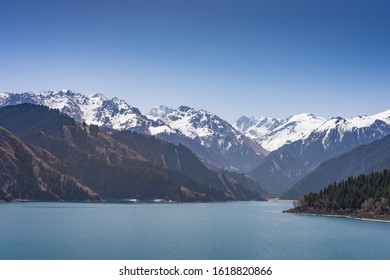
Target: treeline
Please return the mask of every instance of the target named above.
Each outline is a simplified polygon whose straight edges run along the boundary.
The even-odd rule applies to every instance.
[[[310,193],[302,197],[295,203],[295,207],[299,209],[309,209],[307,208],[322,209],[328,211],[333,211],[343,209],[361,210],[367,212],[378,214],[389,213],[390,209],[390,170],[383,170],[385,171],[372,173],[368,175],[360,175],[356,177],[351,177],[338,183],[334,183],[317,193]]]

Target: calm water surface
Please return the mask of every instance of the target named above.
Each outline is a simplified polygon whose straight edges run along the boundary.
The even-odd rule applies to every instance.
[[[390,259],[390,223],[384,223],[325,217],[304,216],[280,213],[284,210],[292,207],[291,203],[273,202],[237,202],[233,203],[190,204],[150,204],[70,203],[26,203],[0,204],[0,259],[167,259],[283,259]]]

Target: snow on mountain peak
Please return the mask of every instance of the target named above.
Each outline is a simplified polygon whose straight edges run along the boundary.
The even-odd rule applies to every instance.
[[[388,110],[383,112],[369,116],[360,116],[349,119],[350,123],[354,126],[352,127],[359,128],[366,127],[372,125],[375,121],[379,120],[384,122],[388,124],[390,124],[390,110]]]
[[[0,101],[1,103],[7,99],[7,97],[8,99],[10,94],[6,92],[0,92]]]
[[[90,124],[96,124],[101,126],[105,126],[116,129],[145,129],[151,121],[141,114],[138,109],[129,105],[123,100],[116,98],[108,99],[102,94],[96,93],[88,97],[82,94],[66,89],[51,91],[46,91],[35,93],[30,92],[18,94],[9,94],[1,103],[2,106],[24,103],[28,103],[44,105],[50,108],[57,109],[79,121],[84,121]]]
[[[241,117],[235,124],[236,128],[247,136],[261,144],[266,149],[272,151],[277,149],[284,145],[306,137],[315,129],[321,125],[326,120],[311,114],[304,113],[302,114],[293,115],[284,120],[274,118],[260,117]]]
[[[243,145],[244,142],[243,135],[235,129],[231,125],[214,114],[204,110],[197,110],[188,106],[180,106],[180,107],[172,111],[161,118],[164,122],[172,128],[178,131],[187,137],[196,141],[202,145],[209,148],[215,146],[216,146],[223,151],[227,151],[233,149],[237,149],[237,145]]]
[[[96,99],[103,100],[107,100],[107,99],[104,94],[100,93],[95,93],[91,95],[90,94],[89,99]]]
[[[174,109],[170,108],[165,105],[158,105],[160,106],[156,106],[151,109],[147,116],[153,119],[157,119],[165,116],[170,113],[174,111]]]
[[[141,133],[167,137],[176,143],[180,138],[187,144],[189,139],[199,147],[199,144],[214,151],[212,156],[224,156],[228,153],[233,158],[238,155],[244,157],[254,152],[263,155],[267,153],[262,147],[270,151],[275,150],[284,145],[300,140],[308,143],[315,139],[322,141],[325,148],[335,141],[341,141],[348,130],[362,135],[369,127],[371,132],[380,135],[385,134],[385,126],[390,127],[390,110],[370,116],[360,116],[347,119],[336,117],[327,121],[320,117],[305,113],[291,116],[286,119],[282,119],[263,117],[241,117],[233,126],[216,115],[204,110],[199,110],[186,106],[181,106],[175,110],[163,105],[154,107],[146,117],[136,108],[131,106],[121,99],[115,97],[110,99],[99,93],[92,94],[88,97],[82,94],[66,89],[54,91],[16,93],[0,93],[0,106],[13,105],[23,103],[30,103],[43,105],[60,110],[76,120],[120,130],[131,130]],[[203,157],[211,154],[204,152]]]
[[[322,124],[321,126],[314,130],[310,136],[310,141],[314,141],[317,139],[322,139],[321,141],[324,148],[327,149],[333,143],[342,141],[346,133],[357,133],[359,137],[364,137],[363,133],[364,134],[371,129],[375,130],[373,137],[376,137],[376,134],[381,135],[379,134],[387,135],[385,127],[390,125],[390,110],[381,113],[368,116],[361,116],[349,118],[346,119],[341,117],[334,117],[327,121]],[[373,128],[374,125],[377,128]]]
[[[230,124],[211,112],[202,109],[198,110],[187,106],[182,106],[161,117],[162,121],[179,135],[191,140],[190,144],[195,150],[200,151],[202,157],[206,158],[211,162],[218,162],[218,165],[234,170],[238,170],[242,171],[251,169],[253,166],[258,164],[259,160],[269,153],[257,143],[246,137],[238,131]],[[163,126],[151,129],[150,130],[152,134],[161,130]],[[207,149],[208,150],[199,150],[199,144]],[[190,143],[186,139],[185,143]]]
[[[388,110],[377,114],[360,116],[345,119],[341,117],[334,117],[327,121],[322,124],[316,131],[318,132],[327,131],[333,129],[343,130],[348,131],[352,131],[352,130],[371,126],[373,124],[377,121],[382,121],[390,125],[390,110]]]
[[[334,140],[338,141],[342,140],[346,131],[351,131],[368,127],[379,121],[385,122],[386,124],[390,124],[390,110],[381,113],[369,116],[360,116],[346,119],[341,117],[334,117],[328,120],[316,116],[312,114],[303,113],[291,116],[284,120],[260,117],[242,117],[235,123],[235,127],[247,136],[261,144],[266,149],[272,151],[277,149],[286,144],[299,140],[307,140],[313,132],[313,138],[323,137],[323,144],[325,148],[328,146],[329,136],[336,137]]]
[[[209,126],[210,122],[206,122],[212,117],[212,114],[202,110],[197,111],[193,108],[186,106],[181,106],[176,110],[174,110],[162,117],[162,120],[166,122],[171,127],[178,130],[186,136],[192,139],[199,137],[202,138],[212,135],[215,132],[211,130]]]
[[[179,111],[184,112],[195,111],[195,109],[188,106],[185,106],[183,105],[179,107],[178,110]]]
[[[303,113],[299,114],[293,115],[287,118],[288,123],[289,122],[294,122],[292,121],[299,122],[304,122],[308,120],[316,120],[319,118],[312,114],[306,113]]]
[[[241,116],[237,121],[234,126],[240,131],[248,131],[249,135],[247,135],[251,138],[255,138],[257,134],[262,133],[266,133],[266,131],[271,130],[281,123],[281,119],[272,118],[268,117],[251,117],[249,118],[245,116]]]

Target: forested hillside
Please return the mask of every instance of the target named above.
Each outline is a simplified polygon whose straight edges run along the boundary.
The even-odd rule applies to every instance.
[[[390,170],[383,170],[385,171],[372,173],[368,175],[360,175],[356,177],[351,177],[338,183],[331,184],[326,188],[318,193],[310,193],[304,196],[297,201],[294,209],[289,210],[289,212],[296,213],[318,214],[325,215],[339,215],[365,218],[390,219]]]

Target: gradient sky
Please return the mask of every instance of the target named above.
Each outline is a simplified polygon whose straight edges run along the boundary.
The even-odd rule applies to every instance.
[[[340,116],[349,117],[364,114],[371,114],[390,109],[390,0],[376,0],[317,0],[155,0],[0,0],[0,91],[17,92],[50,90],[68,88],[88,95],[98,91],[109,97],[117,96],[147,113],[152,106],[162,104],[175,107],[183,104],[208,110],[233,123],[241,115],[263,115],[283,118],[293,114],[307,112],[325,117]]]

